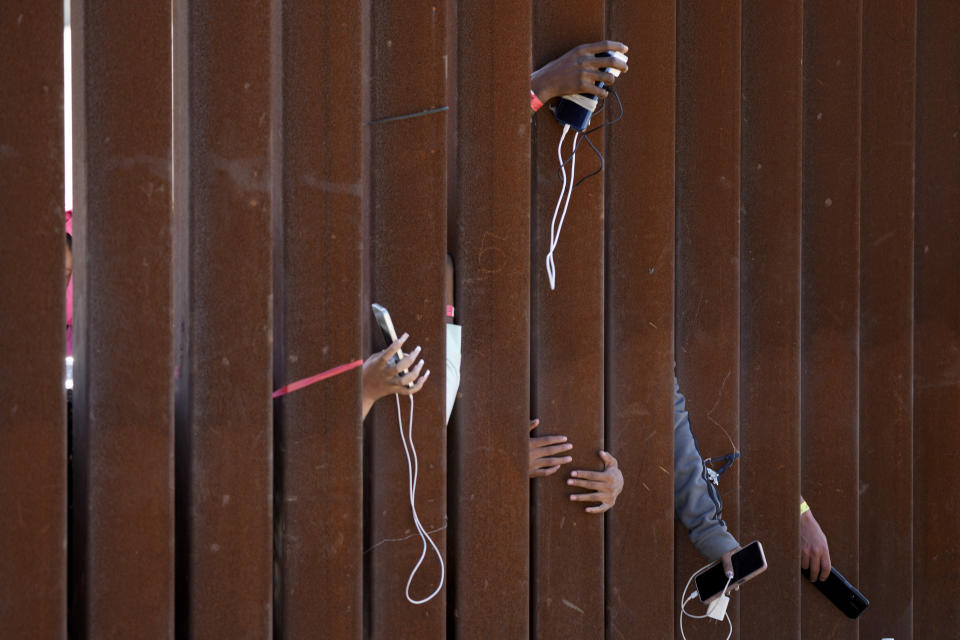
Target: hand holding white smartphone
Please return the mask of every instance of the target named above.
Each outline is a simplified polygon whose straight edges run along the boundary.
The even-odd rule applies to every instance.
[[[398,337],[388,310],[383,306],[376,303],[371,303],[372,311],[388,346],[396,341]],[[390,363],[396,363],[405,356],[401,348],[391,359]],[[405,386],[412,389],[415,383],[411,382]],[[409,371],[408,369],[400,372],[400,375],[406,375]]]

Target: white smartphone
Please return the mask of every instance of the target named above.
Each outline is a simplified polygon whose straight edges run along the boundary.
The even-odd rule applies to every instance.
[[[376,303],[372,303],[372,311],[388,346],[398,339],[389,311],[383,306]],[[401,348],[389,362],[395,363],[405,356]],[[399,375],[406,375],[410,370],[402,370]],[[415,383],[411,382],[406,385],[409,389],[413,387]]]

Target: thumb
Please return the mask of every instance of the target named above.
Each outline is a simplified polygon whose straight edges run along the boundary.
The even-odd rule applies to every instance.
[[[599,455],[605,464],[605,468],[617,467],[618,463],[615,457],[604,450],[599,451]]]
[[[724,570],[725,575],[729,578],[734,575],[731,558],[732,552],[722,555],[722,563]]]
[[[531,419],[529,430],[531,431],[535,429],[539,424],[539,419],[533,419],[532,421]]]

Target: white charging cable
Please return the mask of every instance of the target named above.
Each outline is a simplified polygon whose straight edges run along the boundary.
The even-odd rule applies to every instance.
[[[576,157],[575,153],[579,132],[575,133],[573,140],[573,147],[574,152],[571,159],[571,168],[569,184],[569,190],[567,187],[568,183],[562,153],[562,145],[571,125],[564,125],[558,145],[557,153],[563,182],[562,187],[551,222],[550,247],[546,257],[546,268],[551,290],[555,290],[556,276],[555,265],[553,254],[558,242],[561,229],[563,225],[574,186],[574,181]],[[561,202],[564,202],[558,225],[557,217],[560,210]],[[563,200],[566,192],[566,201]]]
[[[684,597],[691,583],[696,576],[714,564],[712,563],[702,567],[693,573],[688,580],[681,595],[681,602],[680,628],[682,640],[687,640],[683,626],[683,621],[684,615],[693,619],[703,619],[709,617],[714,617],[708,608],[708,613],[701,615],[697,615],[686,612],[685,607],[692,600],[698,596],[698,592],[696,590],[691,593],[689,597]],[[729,625],[729,631],[726,640],[730,640],[732,633],[732,621],[725,609],[727,604],[724,604],[724,611],[723,616],[727,621]],[[733,578],[730,576],[721,594],[720,598],[728,598],[726,593]]]
[[[445,569],[442,555],[437,546],[421,523],[415,507],[415,495],[418,476],[418,460],[412,437],[414,406],[414,398],[410,394],[410,410],[408,428],[408,434],[404,434],[399,394],[395,394],[399,428],[408,468],[408,483],[409,497],[412,515],[416,529],[423,543],[422,552],[406,583],[405,595],[407,600],[414,605],[424,604],[434,598],[442,589],[445,577]],[[439,582],[435,590],[426,598],[419,600],[413,599],[410,594],[410,588],[412,581],[422,564],[427,554],[427,543],[432,547],[440,562],[441,573]],[[406,441],[409,440],[409,449]]]

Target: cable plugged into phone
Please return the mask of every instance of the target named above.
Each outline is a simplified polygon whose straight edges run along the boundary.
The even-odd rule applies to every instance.
[[[730,629],[727,639],[732,636],[732,622],[727,612],[730,600],[729,591],[731,585],[739,585],[763,572],[767,566],[761,542],[754,541],[736,551],[730,556],[731,573],[726,573],[721,560],[713,562],[703,567],[690,576],[683,590],[680,623],[681,637],[686,640],[683,624],[683,617],[697,619],[711,618],[720,621],[727,619]],[[706,606],[706,612],[700,616],[685,611],[687,604],[697,596]],[[684,597],[691,584],[695,582],[696,590],[688,597]]]
[[[692,574],[685,585],[682,595],[682,600],[680,620],[680,628],[682,640],[687,640],[683,625],[683,620],[684,616],[696,619],[702,619],[710,617],[719,621],[726,619],[729,625],[729,630],[726,640],[730,640],[733,630],[732,621],[727,613],[727,609],[729,602],[729,597],[725,594],[733,578],[729,577],[721,595],[708,603],[707,613],[700,615],[692,614],[686,611],[686,605],[691,601],[699,596],[698,590],[694,590],[690,595],[684,599],[683,596],[689,588],[695,577],[710,568],[715,563],[712,563],[703,567]]]

